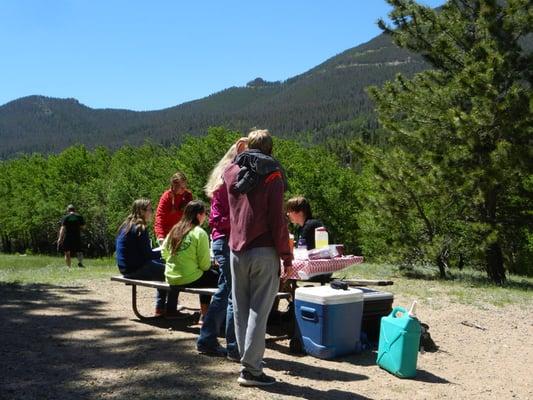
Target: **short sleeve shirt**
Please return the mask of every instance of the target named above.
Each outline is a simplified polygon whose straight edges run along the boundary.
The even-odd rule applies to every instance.
[[[85,225],[84,219],[81,215],[74,213],[68,214],[63,217],[61,221],[61,225],[65,227],[66,231],[65,233],[66,237],[73,238],[80,236],[80,230],[81,226]]]

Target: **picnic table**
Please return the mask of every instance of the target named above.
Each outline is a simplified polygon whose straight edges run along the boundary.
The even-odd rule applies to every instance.
[[[141,314],[137,305],[137,286],[146,287],[168,291],[170,290],[170,286],[168,283],[161,281],[151,281],[127,278],[120,275],[110,277],[111,281],[119,282],[131,287],[131,297],[132,309],[135,315],[141,320],[153,319],[155,317],[148,317]],[[179,286],[179,291],[182,292],[203,295],[214,295],[218,288],[191,288],[184,286]],[[275,297],[282,298],[289,298],[291,293],[282,292],[278,292]]]
[[[293,267],[289,276],[281,275],[285,278],[294,282],[297,280],[307,280],[313,277],[334,272],[355,264],[359,264],[363,262],[363,257],[359,256],[344,256],[330,259],[304,260],[293,260]],[[131,286],[131,301],[134,314],[141,320],[151,318],[141,315],[137,306],[137,286],[149,287],[168,291],[171,287],[165,282],[140,280],[126,278],[122,276],[112,276],[111,280]],[[204,294],[213,295],[217,289],[215,288],[194,288],[180,287],[180,291],[195,294]],[[277,293],[276,298],[286,298],[290,299],[294,294],[294,288],[288,292],[282,291]]]
[[[284,272],[283,277],[287,279],[300,280],[307,280],[316,276],[335,272],[356,264],[360,264],[364,261],[362,256],[347,255],[345,256],[326,259],[304,260],[293,260],[292,265],[292,269],[287,276]]]

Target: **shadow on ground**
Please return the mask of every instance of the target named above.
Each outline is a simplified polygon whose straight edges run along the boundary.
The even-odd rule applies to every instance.
[[[85,287],[71,286],[0,284],[0,353],[2,357],[0,380],[0,398],[5,399],[55,399],[150,398],[168,399],[187,398],[209,399],[230,397],[213,396],[208,389],[213,386],[209,379],[205,379],[210,362],[198,362],[198,355],[190,350],[189,339],[172,340],[172,347],[164,337],[158,338],[151,331],[136,327],[129,321],[118,317],[110,316],[109,305],[102,301],[88,298]],[[221,373],[216,377],[220,380],[235,380],[235,373]]]
[[[322,400],[326,399],[345,400],[371,400],[371,398],[346,391],[334,389],[328,390],[320,390],[309,387],[296,386],[286,382],[282,382],[272,386],[266,387],[262,390],[272,393],[283,395],[288,395],[309,400]]]
[[[421,370],[419,369],[418,368],[416,377],[412,379],[421,382],[437,384],[443,384],[450,383],[450,381],[433,374],[432,373],[425,370]]]
[[[267,358],[265,358],[268,368],[277,371],[286,371],[292,375],[303,377],[316,381],[331,381],[350,382],[369,379],[366,375],[359,374],[343,371],[341,369],[333,367],[331,368],[326,368],[313,365],[303,362],[287,360],[286,359],[282,360]]]
[[[234,368],[217,368],[224,360],[198,356],[195,350],[194,338],[198,333],[198,327],[190,326],[196,322],[197,314],[192,314],[190,319],[170,321],[158,318],[143,322],[126,319],[118,312],[112,312],[115,305],[99,299],[96,293],[82,286],[26,285],[0,283],[0,353],[2,357],[0,368],[0,399],[104,399],[108,398],[163,399],[235,399],[237,364],[233,364]],[[312,400],[325,399],[369,399],[361,395],[343,390],[343,384],[367,380],[369,376],[344,370],[342,363],[364,366],[375,366],[375,352],[367,351],[362,353],[340,358],[327,366],[314,364],[311,358],[291,355],[291,359],[266,358],[267,368],[276,372],[282,381],[264,390],[267,397],[291,396]],[[431,383],[450,383],[424,370],[419,370],[416,381]],[[289,348],[274,338],[267,341],[267,347],[286,354]],[[295,384],[300,378],[307,381],[332,383],[318,387]],[[174,330],[190,333],[189,337],[171,335]],[[246,396],[246,388],[238,396]],[[284,328],[274,333],[282,334]]]
[[[130,320],[133,322],[144,324],[159,328],[189,333],[197,336],[200,332],[200,328],[198,322],[200,314],[197,312],[192,313],[184,313],[184,318],[170,320],[160,317],[147,318],[140,320],[134,317]]]
[[[286,374],[301,377],[316,382],[354,382],[368,379],[368,376],[350,372],[343,371],[340,363],[338,368],[333,367],[327,368],[310,364],[301,359],[303,361],[283,360],[265,358],[266,365],[269,369],[283,372],[284,370]],[[273,386],[262,389],[271,393],[273,393],[292,396],[305,399],[312,400],[333,399],[338,400],[351,399],[349,400],[368,399],[370,398],[352,392],[335,389],[321,390],[314,387],[294,385],[288,382],[283,381]]]

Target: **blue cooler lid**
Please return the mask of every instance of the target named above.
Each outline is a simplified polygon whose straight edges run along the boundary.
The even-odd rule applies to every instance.
[[[295,300],[307,301],[312,303],[326,305],[351,303],[363,301],[363,293],[360,289],[349,288],[345,290],[334,289],[329,286],[317,286],[313,287],[305,287],[297,288],[295,292]]]

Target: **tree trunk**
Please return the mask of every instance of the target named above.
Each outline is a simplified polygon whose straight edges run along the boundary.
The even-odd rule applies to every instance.
[[[504,265],[503,254],[499,239],[495,239],[497,240],[489,244],[485,251],[487,273],[490,280],[499,285],[505,284],[506,279]],[[490,233],[498,232],[497,221],[497,208],[500,189],[497,185],[487,190],[485,200],[486,216],[486,220],[490,225]],[[500,235],[496,235],[497,238]]]
[[[506,282],[506,278],[503,260],[503,256],[500,244],[497,242],[493,242],[486,250],[486,268],[489,279],[495,283],[501,285]]]
[[[445,280],[446,276],[446,271],[448,267],[449,257],[449,253],[448,249],[443,249],[439,254],[436,261],[439,269],[440,278]]]
[[[458,267],[458,269],[462,271],[462,270],[464,266],[464,258],[462,253],[459,254],[459,259],[457,267]]]
[[[12,251],[11,241],[9,236],[7,234],[3,233],[2,234],[2,251],[5,253],[11,253]]]

